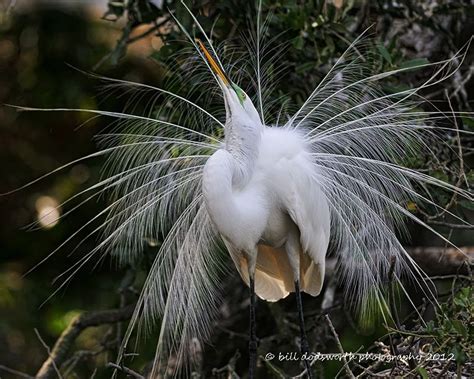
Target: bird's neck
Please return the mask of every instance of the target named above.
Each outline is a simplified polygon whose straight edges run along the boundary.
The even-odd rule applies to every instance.
[[[230,125],[226,127],[225,136],[225,143],[226,149],[230,154],[233,160],[232,165],[232,183],[235,188],[243,188],[249,181],[253,174],[258,157],[263,130],[263,125],[242,126]]]
[[[232,185],[235,161],[230,152],[225,149],[220,149],[209,158],[204,169],[202,187],[205,201],[207,209],[212,220],[218,228],[220,233],[228,238],[232,235],[233,232],[230,226],[234,225],[228,221],[231,220],[238,223],[240,218],[240,210],[236,203]]]
[[[242,218],[242,210],[236,202],[234,191],[244,188],[253,175],[259,152],[261,137],[263,130],[263,125],[261,130],[239,130],[239,128],[226,128],[225,143],[225,149],[221,149],[214,153],[208,160],[204,169],[203,178],[203,191],[205,202],[211,218],[218,227],[220,233],[230,239],[234,232],[233,227],[236,222],[237,226]],[[233,223],[228,222],[233,219]]]

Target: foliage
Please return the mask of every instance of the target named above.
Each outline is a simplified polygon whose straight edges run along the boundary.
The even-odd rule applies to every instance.
[[[27,106],[87,108],[108,106],[116,110],[125,105],[127,99],[98,92],[94,81],[68,67],[64,63],[115,77],[126,78],[185,92],[198,99],[192,81],[178,75],[176,67],[184,62],[181,53],[188,45],[171,15],[199,37],[192,20],[179,1],[118,0],[109,2],[103,21],[80,10],[45,8],[10,9],[2,13],[0,48],[0,102]],[[0,363],[32,374],[48,356],[32,329],[37,328],[50,347],[69,322],[80,312],[121,307],[134,301],[159,241],[151,241],[142,263],[127,270],[113,270],[107,262],[94,271],[80,272],[66,291],[39,309],[40,305],[52,291],[49,280],[72,264],[66,252],[25,278],[21,276],[99,211],[103,205],[103,200],[50,228],[27,233],[19,229],[36,218],[35,202],[42,194],[52,196],[60,202],[94,182],[99,176],[100,162],[86,162],[65,173],[61,172],[8,199],[0,198],[4,215],[1,232],[0,307]],[[386,83],[386,90],[395,92],[423,81],[425,73],[415,68],[424,62],[450,57],[473,33],[472,10],[464,1],[321,1],[263,0],[263,15],[272,14],[265,35],[273,46],[289,41],[279,57],[284,70],[274,96],[286,96],[299,105],[351,42],[366,29],[375,39],[374,50],[379,56],[375,70],[388,70],[399,67],[413,67],[411,71]],[[420,341],[440,354],[455,354],[455,363],[448,365],[433,363],[380,366],[349,364],[355,374],[369,377],[372,370],[392,374],[395,366],[401,368],[400,376],[414,371],[423,376],[461,373],[472,367],[472,281],[463,280],[453,286],[439,285],[454,295],[441,299],[441,312],[424,314],[427,325],[417,318],[390,331],[390,338],[384,336],[388,330],[377,324],[368,331],[361,331],[335,283],[329,281],[321,298],[304,298],[311,349],[329,354],[338,351],[338,337],[345,351],[373,351],[391,353],[420,346]],[[8,146],[1,152],[3,160],[1,193],[14,188],[64,163],[94,151],[92,135],[105,126],[95,119],[75,133],[74,128],[87,120],[82,113],[62,115],[19,114],[3,106],[0,110],[0,131]],[[226,298],[222,308],[222,319],[209,346],[202,346],[202,377],[245,374],[247,358],[247,290],[236,277],[231,277],[226,285]],[[96,378],[109,377],[108,361],[112,361],[125,325],[119,323],[85,330],[71,350],[68,359],[61,368],[66,377],[89,377],[97,367]],[[191,9],[216,43],[248,34],[257,4],[238,0],[212,2],[200,0],[192,2]],[[411,165],[452,183],[468,187],[472,182],[472,137],[458,137],[454,130],[442,135],[450,147],[434,153],[437,158],[421,157]],[[261,352],[298,351],[295,305],[292,298],[277,304],[259,303],[258,320]],[[465,64],[456,75],[442,87],[423,95],[448,114],[452,109],[444,97],[447,93],[455,110],[471,111],[472,86],[469,81],[474,71]],[[410,211],[418,212],[460,246],[473,244],[472,231],[456,227],[445,213],[411,204]],[[302,370],[295,362],[269,362],[262,359],[259,370],[262,377],[296,375]],[[444,205],[464,218],[472,221],[472,203],[434,193]],[[136,371],[146,372],[146,364],[152,357],[154,344],[152,337],[144,342],[140,357],[125,362]],[[314,368],[320,377],[335,377],[342,368],[342,363],[334,362],[315,362]],[[144,61],[133,49],[151,39],[163,47],[147,52],[152,60]],[[412,226],[412,245],[433,245],[432,237]],[[473,128],[473,120],[468,116],[456,119],[459,128]],[[339,336],[334,336],[325,318],[328,312]],[[78,248],[77,254],[85,254],[91,244]],[[459,148],[464,161],[457,159]],[[80,239],[71,244],[74,250]]]
[[[473,287],[461,287],[447,302],[442,305],[441,309],[437,312],[435,320],[431,320],[427,325],[425,329],[420,332],[423,334],[431,334],[437,346],[443,346],[443,352],[452,355],[459,367],[468,361],[474,354],[472,343],[474,336],[474,321],[473,317],[474,313],[473,291]]]

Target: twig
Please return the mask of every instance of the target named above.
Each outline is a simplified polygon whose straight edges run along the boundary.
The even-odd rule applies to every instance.
[[[457,274],[450,274],[448,275],[440,275],[430,276],[429,279],[432,280],[436,280],[455,279],[462,279],[466,280],[473,281],[474,279],[472,276]]]
[[[233,356],[225,366],[221,368],[215,368],[212,370],[213,376],[216,376],[217,374],[226,373],[228,374],[227,378],[230,379],[239,379],[238,375],[235,371],[236,362],[240,357],[241,356],[239,351],[237,350]]]
[[[134,378],[141,379],[145,379],[145,377],[135,371],[128,368],[127,367],[115,364],[116,363],[109,362],[106,367],[114,368],[134,377]]]
[[[365,375],[369,375],[369,377],[374,377],[378,375],[372,371],[378,368],[378,366],[379,366],[383,363],[382,360],[377,360],[376,362],[368,367],[367,368],[361,365],[356,362],[353,363],[358,367],[364,371],[358,375],[357,375],[356,379],[362,378]]]
[[[130,37],[127,41],[126,40],[127,44],[131,44],[151,34],[169,21],[170,19],[171,18],[167,17],[165,19],[160,22],[155,24],[154,26],[150,28],[146,31],[136,36],[132,37]]]
[[[474,225],[466,224],[459,224],[449,223],[441,221],[437,221],[433,220],[432,221],[428,221],[429,224],[443,226],[455,229],[465,229],[467,230],[474,229]]]
[[[125,307],[127,303],[131,302],[129,299],[127,302],[127,292],[133,292],[129,290],[133,288],[132,286],[136,276],[136,272],[130,268],[128,268],[121,282],[119,287],[118,292],[120,299],[120,306],[121,308]],[[122,322],[118,322],[116,328],[116,337],[115,337],[117,341],[121,341],[123,336],[122,335]]]
[[[235,332],[225,327],[218,325],[217,324],[217,328],[228,334],[230,338],[237,337],[238,337],[242,338],[246,340],[248,339],[248,335],[243,333]]]
[[[9,367],[2,365],[0,365],[0,370],[2,370],[9,373],[14,374],[21,377],[31,379],[36,379],[32,376],[30,376],[30,375],[17,370],[9,368]]]
[[[48,354],[48,361],[50,358],[52,366],[58,377],[58,378],[62,379],[62,376],[57,366],[54,358],[52,355],[51,349],[50,348],[45,342],[42,338],[38,330],[35,328],[34,330],[37,336],[37,337],[43,346],[46,350]]]
[[[342,346],[337,333],[330,319],[328,314],[324,314],[333,335],[335,339],[336,344],[339,350],[342,355],[342,357],[344,364],[344,368],[347,374],[350,378],[355,379],[355,377],[348,365],[348,363],[345,357],[345,353]]]
[[[114,49],[103,57],[94,65],[93,70],[97,70],[103,63],[110,59],[113,65],[117,65],[118,61],[125,53],[128,45],[142,39],[156,31],[170,20],[170,17],[166,17],[165,19],[157,23],[146,31],[134,37],[129,37],[133,31],[138,25],[133,25],[129,23],[125,26],[122,32],[122,36],[118,40]]]
[[[54,373],[57,368],[56,365],[61,366],[65,360],[68,352],[75,340],[83,330],[89,327],[119,322],[124,321],[130,318],[134,309],[134,305],[130,305],[126,307],[112,310],[99,311],[83,313],[73,319],[68,326],[63,332],[56,342],[48,358],[44,363],[36,375],[36,379],[48,379],[52,378]]]
[[[470,80],[474,73],[474,66],[470,65],[469,70],[468,69],[466,77],[459,83],[457,87],[452,93],[450,96],[451,97],[452,97],[456,96],[458,92],[460,92],[463,87],[464,89],[465,84],[467,84]]]
[[[89,358],[94,357],[106,351],[116,345],[120,344],[120,340],[115,340],[108,342],[102,341],[100,349],[94,350],[79,350],[74,353],[72,357],[65,360],[61,366],[61,369],[64,369],[63,374],[66,378],[71,373],[79,362],[85,358]],[[110,329],[104,336],[104,340],[110,338]]]
[[[262,360],[271,370],[275,376],[281,379],[286,379],[287,377],[283,372],[269,361],[263,358]]]
[[[459,128],[456,115],[452,106],[450,98],[446,89],[446,95],[450,109],[451,109],[454,121],[454,125],[456,130],[456,138],[458,150],[459,162],[459,175],[457,183],[454,186],[459,187],[464,180],[468,187],[469,186],[467,178],[465,172],[464,168],[463,149],[461,141],[460,133],[459,132]],[[454,203],[455,199],[454,196],[457,193],[455,192],[451,201]],[[451,203],[447,205],[451,207]]]
[[[440,379],[444,377],[444,376],[448,370],[450,365],[451,365],[451,361],[448,361],[444,366],[442,370],[440,370],[440,372],[436,377],[436,379]]]
[[[457,248],[433,247],[425,247],[407,248],[406,250],[410,255],[423,269],[427,273],[435,275],[440,275],[457,274],[462,266],[471,264],[474,260],[474,246],[465,246]]]
[[[461,141],[457,119],[449,97],[446,89],[445,91],[445,95],[452,113],[456,134],[456,142],[458,150],[459,166],[459,171],[457,180],[453,187],[458,188],[465,180],[466,184],[468,182],[466,176],[464,168],[463,149]],[[446,214],[447,211],[452,208],[453,205],[455,205],[457,199],[458,193],[454,191],[450,199],[441,211],[433,215],[426,215],[429,223],[447,226],[455,228],[464,229],[470,229],[474,228],[474,226],[470,225],[463,225],[443,223],[432,221]]]
[[[390,266],[387,278],[388,280],[388,290],[389,296],[395,301],[389,301],[390,314],[393,315],[393,320],[397,327],[400,328],[400,323],[398,313],[395,304],[396,295],[395,294],[395,290],[393,285],[391,285],[394,279],[396,260],[396,256],[392,255],[390,258]],[[389,334],[389,340],[391,351],[396,358],[398,355],[398,350],[397,346],[394,342],[391,334]],[[392,375],[394,370],[398,365],[398,358],[395,359],[395,364],[392,368]]]

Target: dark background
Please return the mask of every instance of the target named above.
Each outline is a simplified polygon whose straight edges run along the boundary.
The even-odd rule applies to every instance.
[[[161,28],[139,37],[170,14],[160,2],[135,1],[134,8],[108,7],[106,1],[69,2],[25,1],[0,4],[0,104],[45,108],[122,109],[125,99],[102,95],[101,83],[76,69],[159,86],[166,85],[166,77],[174,68],[161,64],[183,47],[178,29]],[[23,275],[99,212],[107,200],[90,203],[53,225],[45,225],[34,231],[24,230],[48,205],[61,203],[99,179],[101,158],[76,163],[14,193],[0,197],[0,364],[33,375],[48,356],[35,332],[35,328],[50,347],[73,317],[81,312],[118,307],[133,300],[133,294],[119,295],[121,282],[131,268],[119,268],[107,259],[94,269],[92,264],[78,272],[68,286],[42,305],[56,288],[51,281],[74,263],[75,258],[92,250],[95,241],[87,241],[69,256],[81,239],[80,235],[27,276]],[[317,83],[327,68],[366,27],[373,25],[374,49],[380,53],[380,71],[417,63],[417,59],[432,61],[449,58],[470,39],[474,28],[474,10],[465,1],[408,1],[401,4],[387,0],[373,1],[334,1],[263,1],[263,12],[274,11],[268,34],[284,33],[282,38],[290,43],[281,58],[287,68],[278,90],[299,104]],[[0,192],[12,191],[64,164],[96,151],[93,137],[107,125],[106,120],[93,118],[82,112],[20,112],[6,105],[0,105]],[[246,371],[247,290],[237,278],[229,278],[223,321],[204,354],[201,377],[210,377],[213,368],[224,367],[239,349],[242,356],[237,359],[236,371],[243,376]],[[261,353],[279,348],[297,352],[294,301],[291,297],[277,304],[259,304],[259,337],[266,337],[260,344]],[[247,18],[256,11],[247,1],[193,1],[192,8],[207,31],[219,14],[214,37],[218,42],[248,28]],[[331,315],[345,351],[365,351],[387,332],[380,324],[363,331],[338,290]],[[425,95],[442,109],[448,109],[444,91],[448,93],[456,110],[472,111],[473,84],[469,79],[474,72],[472,49],[455,77]],[[321,300],[304,297],[313,351],[336,352],[337,348],[321,314]],[[96,377],[108,377],[112,371],[104,366],[114,360],[117,346],[112,344],[99,353],[86,356],[70,371],[64,366],[65,377],[88,377],[98,368]],[[71,352],[79,350],[96,351],[119,335],[115,327],[105,326],[84,330]],[[443,168],[426,158],[422,165],[429,173],[455,184],[460,165],[448,152],[440,151]],[[472,246],[474,242],[472,230],[437,226],[442,233],[460,246]],[[426,75],[423,71],[414,71],[385,83],[388,91],[421,83]],[[412,237],[408,245],[419,247],[443,245],[427,233],[411,225]],[[154,352],[152,338],[140,348],[141,356],[129,364],[141,373]],[[472,138],[462,137],[466,178],[472,183]],[[457,200],[451,209],[472,222],[472,204]],[[321,376],[334,377],[341,367],[339,362],[317,364]],[[179,4],[169,1],[168,6],[187,27],[193,23]],[[139,289],[146,268],[133,268],[133,283]],[[472,130],[473,119],[459,118],[461,128]],[[283,369],[292,374],[298,373],[297,364],[285,364]],[[271,375],[272,370],[260,362],[261,375]],[[440,281],[439,288],[450,289],[451,282]],[[0,377],[17,377],[13,374],[0,372]],[[438,200],[443,204],[450,202],[440,194]],[[64,214],[71,207],[65,206],[58,210]],[[454,147],[451,134],[445,138]],[[466,356],[458,362],[466,364]]]

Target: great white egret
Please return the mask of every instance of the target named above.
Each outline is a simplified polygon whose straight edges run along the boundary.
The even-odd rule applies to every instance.
[[[301,350],[309,350],[305,333],[300,290],[316,296],[323,285],[326,252],[331,241],[339,261],[339,272],[354,301],[363,309],[375,303],[386,309],[383,287],[388,275],[404,290],[400,277],[405,271],[417,281],[422,273],[396,238],[407,219],[420,224],[448,243],[446,239],[407,209],[407,203],[414,201],[439,208],[429,195],[429,187],[436,187],[472,200],[468,192],[405,166],[404,162],[423,151],[430,153],[430,144],[436,140],[434,121],[447,116],[441,112],[421,112],[419,90],[437,85],[454,74],[466,55],[462,52],[442,62],[420,64],[419,68],[433,69],[432,75],[418,87],[388,94],[381,92],[379,82],[413,68],[409,67],[373,74],[371,70],[372,56],[364,51],[363,38],[356,39],[336,62],[300,107],[287,112],[288,107],[273,113],[266,103],[272,71],[264,60],[261,22],[257,22],[256,42],[247,56],[238,66],[222,63],[210,40],[192,14],[205,42],[195,41],[183,28],[195,50],[193,65],[204,64],[217,85],[212,92],[209,77],[204,77],[201,89],[206,90],[206,99],[221,95],[224,99],[225,118],[207,110],[205,104],[194,102],[179,94],[144,84],[104,78],[110,88],[136,88],[141,91],[157,93],[165,99],[148,114],[83,109],[79,111],[116,119],[115,128],[99,137],[104,149],[71,163],[103,155],[107,156],[107,177],[74,197],[87,195],[82,204],[105,192],[111,194],[111,203],[59,247],[63,246],[91,225],[98,225],[83,240],[101,233],[104,239],[97,246],[63,274],[65,284],[82,266],[102,252],[110,253],[123,263],[134,262],[148,239],[166,235],[149,273],[123,343],[120,356],[124,353],[135,326],[142,333],[161,320],[152,377],[169,368],[169,357],[174,357],[174,373],[185,371],[193,360],[193,340],[209,337],[218,309],[223,270],[221,257],[216,247],[222,239],[242,279],[251,287],[250,376],[254,376],[256,357],[255,294],[268,301],[276,301],[295,291],[301,329]],[[281,113],[288,113],[287,121],[281,122]],[[252,70],[239,70],[246,63]]]
[[[227,77],[202,43],[198,41],[205,56],[216,76],[223,93],[226,111],[225,134],[224,146],[213,154],[206,162],[202,176],[204,201],[210,216],[225,244],[239,273],[250,289],[251,306],[250,317],[250,357],[249,376],[254,377],[256,361],[255,294],[268,301],[276,301],[287,296],[291,292],[296,292],[301,334],[301,346],[303,353],[309,352],[304,326],[300,289],[316,297],[320,292],[324,277],[325,259],[330,233],[330,214],[328,202],[315,175],[311,147],[301,130],[289,128],[271,128],[263,125],[259,114],[248,95]]]

